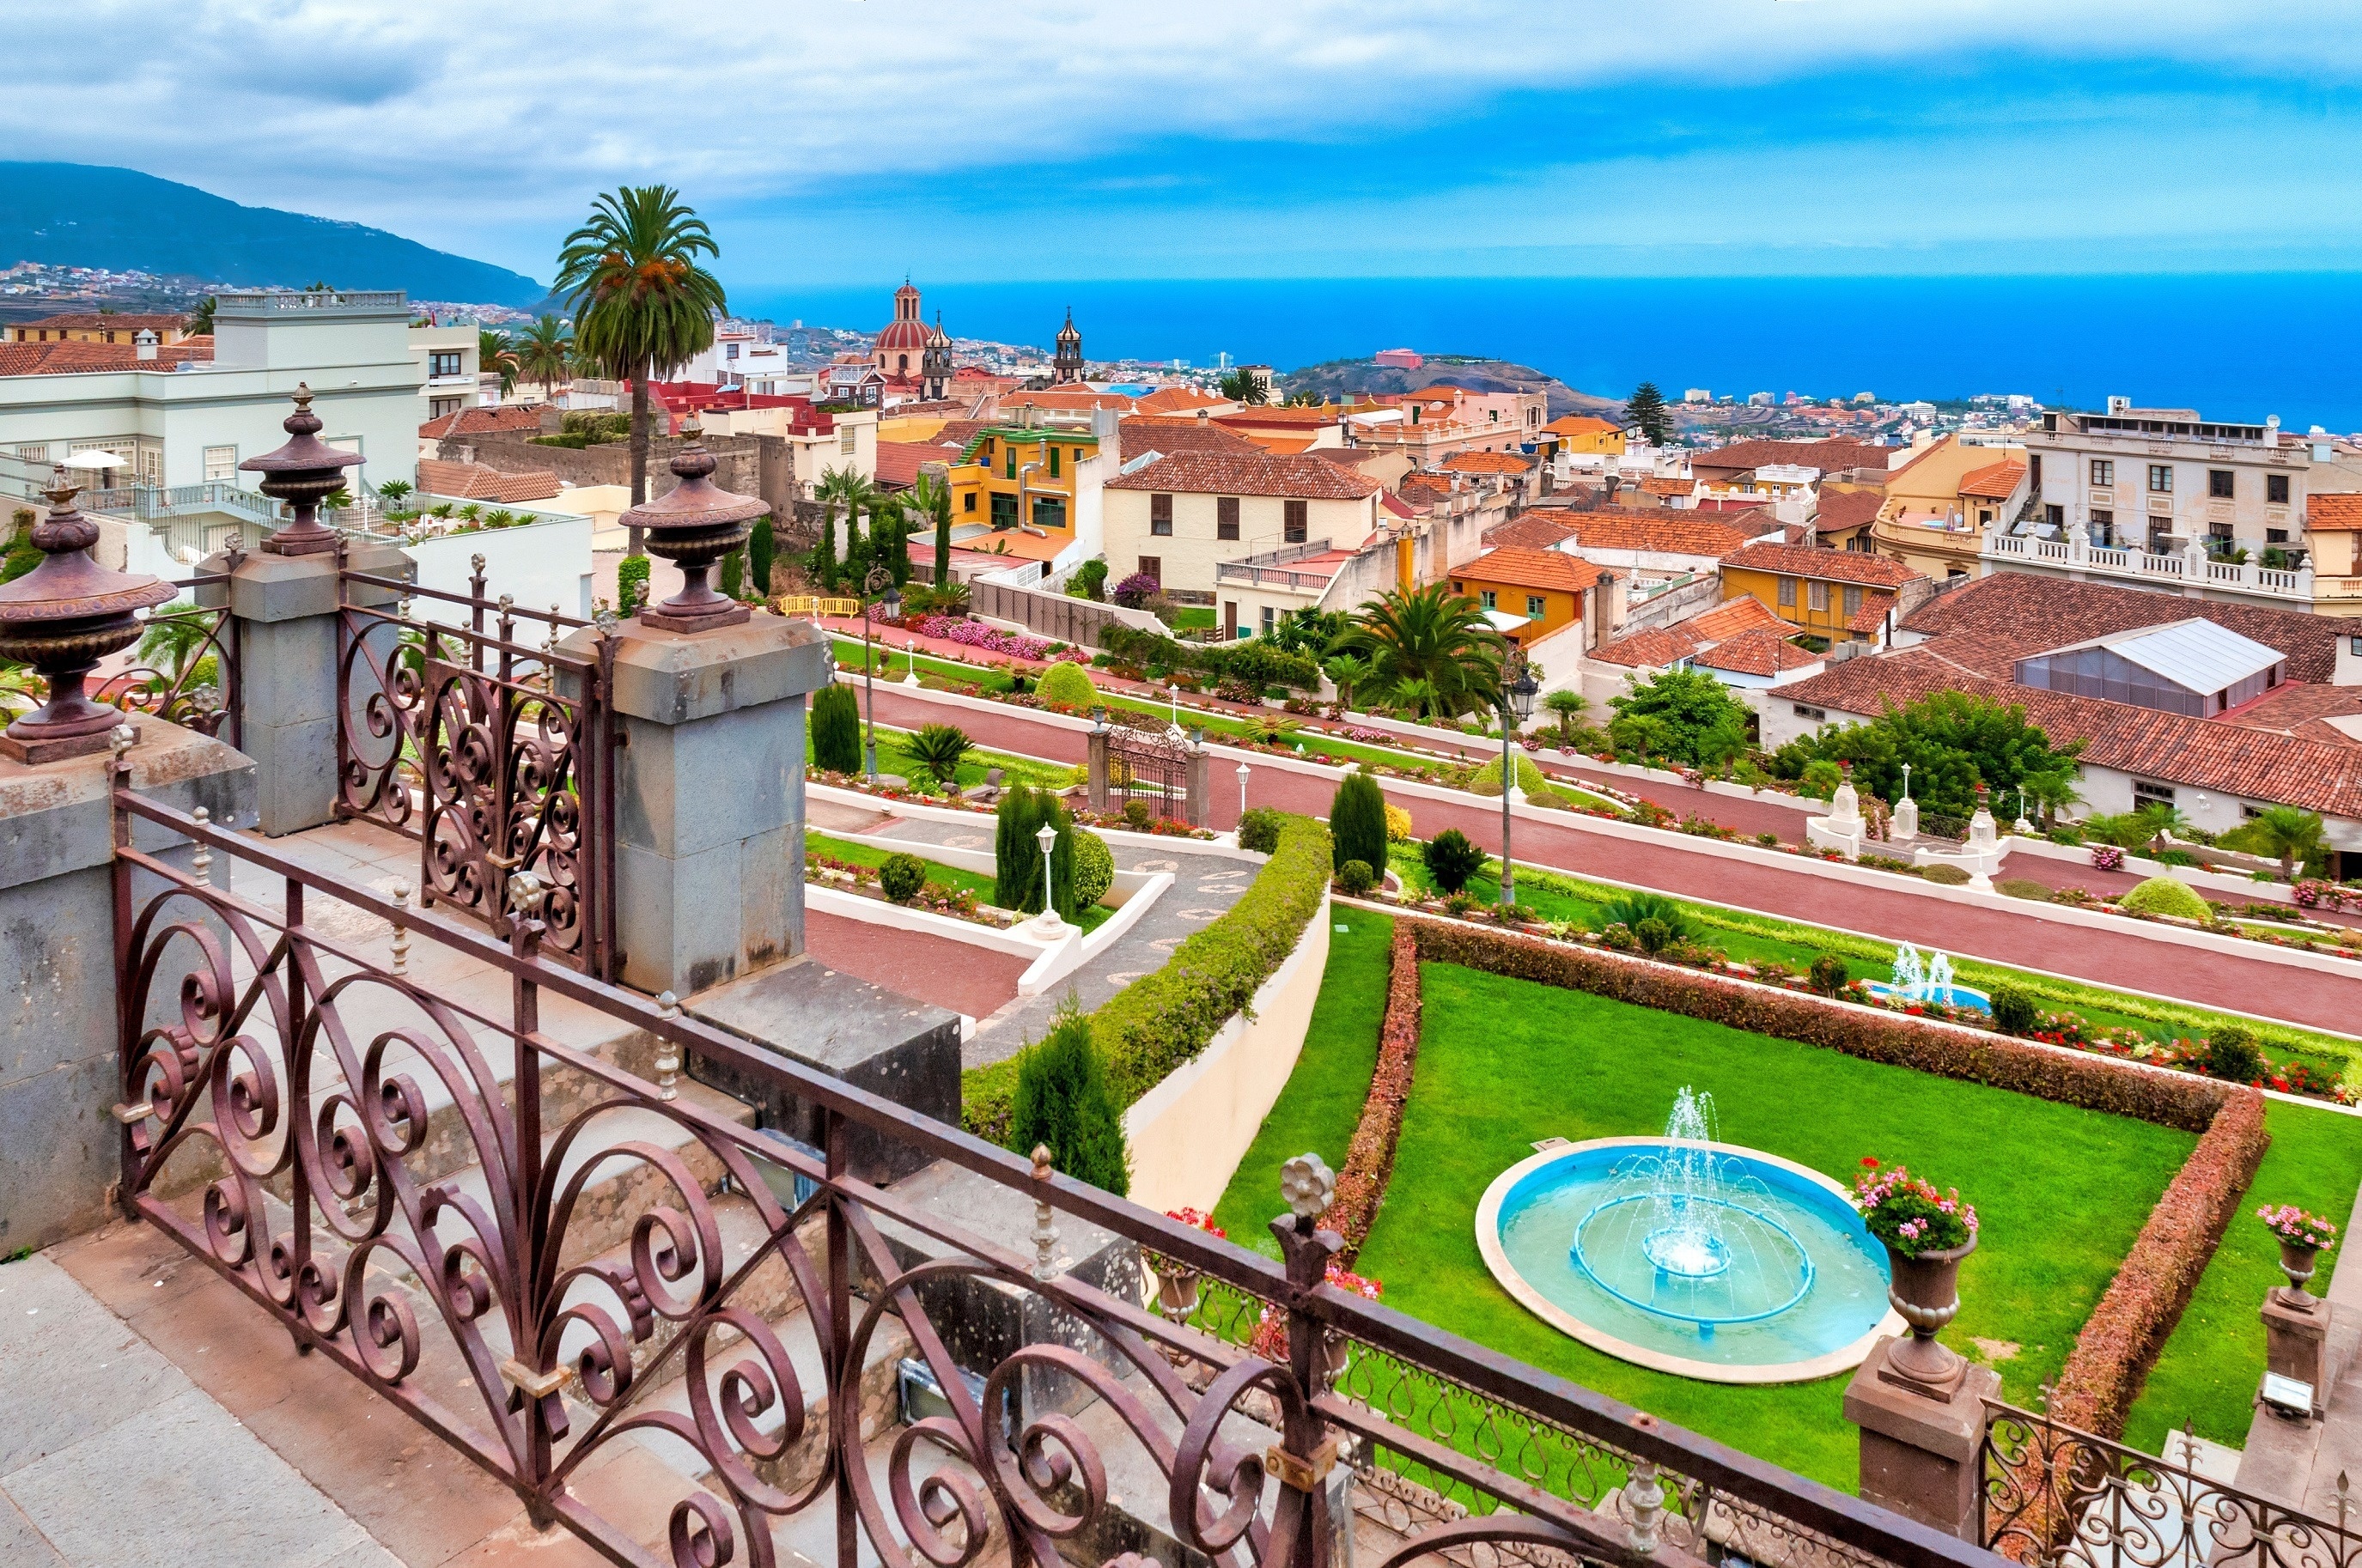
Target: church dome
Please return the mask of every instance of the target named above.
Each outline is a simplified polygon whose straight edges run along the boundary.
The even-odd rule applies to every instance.
[[[928,332],[924,341],[925,347],[932,348],[950,348],[951,339],[941,325],[939,314],[936,322]]]
[[[1066,315],[1065,324],[1056,335],[1055,341],[1060,348],[1078,348],[1081,335],[1074,324],[1069,310]]]
[[[872,352],[878,354],[903,350],[919,351],[924,348],[927,338],[926,327],[920,318],[921,293],[907,281],[896,293],[894,319],[877,335]]]

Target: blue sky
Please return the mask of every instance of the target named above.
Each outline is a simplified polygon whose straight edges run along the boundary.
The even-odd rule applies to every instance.
[[[713,220],[734,289],[862,284],[908,271],[936,282],[1164,277],[2093,272],[2350,268],[2362,235],[2352,107],[2362,56],[2350,6],[1983,0],[1661,0],[1645,7],[1573,4],[979,4],[864,0],[651,12],[640,3],[380,6],[102,0],[12,21],[22,59],[75,63],[18,75],[0,108],[9,156],[125,164],[251,202],[368,222],[546,278],[556,242],[596,191],[620,182],[670,181]]]

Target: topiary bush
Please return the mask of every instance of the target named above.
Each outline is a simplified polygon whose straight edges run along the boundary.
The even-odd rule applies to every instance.
[[[1081,665],[1061,660],[1051,665],[1040,679],[1037,694],[1044,705],[1070,707],[1079,711],[1087,710],[1097,703],[1098,691]]]
[[[1337,878],[1342,891],[1349,897],[1360,897],[1365,895],[1376,882],[1376,875],[1368,862],[1358,859],[1347,860],[1339,869]]]
[[[1545,773],[1527,756],[1521,753],[1515,756],[1517,784],[1529,797],[1540,800],[1554,798],[1558,792]],[[1471,778],[1468,787],[1472,792],[1496,798],[1502,791],[1502,760],[1496,756],[1478,769]]]
[[[1242,815],[1237,830],[1240,848],[1254,853],[1271,855],[1277,848],[1286,814],[1271,808],[1254,808]]]
[[[1966,886],[1973,879],[1967,870],[1958,866],[1938,864],[1923,867],[1919,873],[1923,879],[1936,884],[1948,886]]]
[[[907,904],[920,893],[925,883],[925,863],[909,854],[898,853],[889,856],[879,867],[880,889],[889,900],[898,904]]]
[[[1375,779],[1358,771],[1347,774],[1340,782],[1332,799],[1330,819],[1335,867],[1340,870],[1349,861],[1358,860],[1370,867],[1385,864],[1387,842],[1385,797]]]
[[[2014,986],[2000,985],[1991,994],[1991,1012],[1996,1027],[2005,1033],[2021,1036],[2030,1033],[2037,1022],[2037,1009],[2033,998],[2024,990]]]
[[[2006,896],[2035,901],[2050,901],[2054,890],[2046,884],[2028,878],[2005,878],[1995,882],[1995,890]]]
[[[1117,1106],[1088,1021],[1071,994],[1054,1016],[1047,1036],[1020,1055],[1010,1110],[1008,1146],[1023,1154],[1046,1146],[1056,1170],[1120,1197],[1129,1191],[1129,1160]]]
[[[627,556],[618,566],[618,615],[627,618],[638,613],[646,604],[650,561],[646,556]],[[437,509],[440,515],[447,515],[447,508]]]
[[[2249,1084],[2263,1074],[2266,1066],[2253,1032],[2236,1024],[2226,1024],[2214,1030],[2206,1039],[2206,1070],[2210,1076],[2234,1083]]]
[[[1097,905],[1111,887],[1116,868],[1111,851],[1104,840],[1087,830],[1076,829],[1074,834],[1073,855],[1073,896],[1078,910]]]
[[[1835,997],[1844,990],[1850,978],[1849,966],[1842,955],[1824,953],[1814,959],[1806,971],[1807,981],[1812,989],[1825,996]]]
[[[816,692],[811,703],[811,734],[813,766],[824,771],[847,774],[861,771],[860,713],[857,697],[849,686],[833,682]]]
[[[1487,856],[1457,828],[1448,828],[1429,841],[1422,848],[1421,859],[1435,888],[1448,896],[1462,891],[1470,878],[1485,865]]]
[[[1385,815],[1388,844],[1413,842],[1415,829],[1412,815],[1407,809],[1390,803],[1385,804]]]
[[[2211,919],[2211,911],[2204,900],[2188,884],[2171,877],[2158,876],[2143,880],[2119,900],[2121,907],[2134,912],[2163,915],[2201,922]]]

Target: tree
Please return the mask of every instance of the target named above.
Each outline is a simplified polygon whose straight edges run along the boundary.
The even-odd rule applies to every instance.
[[[178,679],[205,645],[211,625],[205,615],[193,602],[178,601],[149,615],[134,657],[140,665],[149,666],[169,679]]]
[[[1747,751],[1749,711],[1711,674],[1693,669],[1667,669],[1610,701],[1617,713],[1607,729],[1616,749],[1703,767],[1720,764]]]
[[[381,502],[390,505],[398,505],[402,500],[413,493],[414,487],[410,481],[396,479],[387,480],[377,487],[377,493]]]
[[[647,500],[647,469],[654,429],[647,381],[681,365],[712,342],[714,319],[727,308],[723,287],[697,259],[720,253],[707,226],[668,185],[624,186],[597,199],[586,222],[568,237],[559,255],[553,292],[566,294],[573,310],[579,346],[612,371],[627,374],[633,382],[631,439],[632,498],[635,506]],[[644,554],[638,528],[633,529],[627,554]]]
[[[1433,885],[1448,895],[1463,890],[1469,879],[1486,864],[1487,856],[1457,828],[1447,828],[1423,845],[1420,857]]]
[[[1260,406],[1269,402],[1268,389],[1263,380],[1242,368],[1224,374],[1219,383],[1220,393],[1224,399],[1248,406]]]
[[[951,535],[953,525],[952,495],[947,484],[935,474],[922,472],[906,496],[906,515],[922,518],[933,527],[933,586],[940,589],[950,585]]]
[[[892,492],[874,490],[867,502],[870,523],[867,533],[870,560],[887,568],[896,587],[908,583],[911,569],[907,545],[910,524],[904,497]]]
[[[513,392],[520,372],[520,357],[508,335],[495,328],[479,328],[479,358],[480,370],[499,374],[501,394],[504,399]]]
[[[1587,700],[1578,692],[1568,688],[1548,692],[1543,699],[1543,705],[1555,720],[1561,745],[1571,745],[1573,741],[1577,719],[1589,706]]]
[[[1342,611],[1323,612],[1310,607],[1291,611],[1278,621],[1268,641],[1272,646],[1286,651],[1304,653],[1316,658],[1321,657],[1350,623],[1348,615]]]
[[[1672,434],[1672,423],[1662,394],[1652,382],[1643,381],[1630,396],[1623,412],[1623,424],[1629,428],[1638,428],[1649,445],[1661,447],[1669,443]]]
[[[2292,876],[2299,858],[2310,864],[2325,859],[2324,824],[2320,815],[2288,805],[2275,805],[2261,812],[2246,825],[2253,836],[2279,859],[2283,876]]]
[[[773,519],[767,514],[756,521],[750,532],[747,554],[756,598],[767,598],[771,591],[776,547],[776,533]]]
[[[1783,746],[1772,756],[1772,772],[1783,778],[1798,778],[1813,759],[1852,763],[1856,786],[1892,802],[1902,799],[1902,766],[1911,766],[1910,792],[1925,810],[1963,818],[1973,812],[1975,786],[1981,781],[2000,802],[2024,786],[2030,806],[2039,802],[2051,811],[2071,802],[2079,742],[2055,747],[2044,731],[2026,721],[2024,708],[1969,693],[1945,690],[1888,711],[1871,723],[1827,728]]]
[[[1329,659],[1324,667],[1324,673],[1338,689],[1340,707],[1350,711],[1353,707],[1352,695],[1355,688],[1365,683],[1373,672],[1373,665],[1369,659],[1347,653]]]
[[[215,314],[216,299],[209,294],[191,313],[185,331],[189,336],[210,335],[215,331]]]
[[[816,692],[812,698],[810,730],[813,766],[826,772],[849,775],[862,771],[859,703],[850,685],[832,682]]]
[[[1042,878],[1044,864],[1037,835],[1042,826],[1050,825],[1056,833],[1050,859],[1054,905],[1064,919],[1074,920],[1072,822],[1056,796],[1026,785],[1006,790],[997,809],[995,852],[996,876],[993,901],[999,908],[1022,912],[1038,912],[1043,906]]]
[[[947,790],[956,784],[957,770],[975,744],[966,733],[955,725],[930,723],[922,725],[905,744],[904,750],[919,767],[932,776],[940,787]]]
[[[554,315],[543,314],[524,332],[511,339],[511,348],[516,358],[518,375],[541,386],[546,401],[553,395],[556,382],[568,378],[573,356],[573,337],[568,323]]]
[[[1385,799],[1375,779],[1358,770],[1343,777],[1334,793],[1330,815],[1333,866],[1340,870],[1349,862],[1359,860],[1376,869],[1386,865]]]
[[[1476,601],[1451,592],[1447,582],[1439,581],[1416,590],[1388,590],[1366,606],[1334,643],[1336,651],[1368,657],[1374,668],[1364,684],[1424,715],[1451,716],[1492,705],[1499,691],[1507,643],[1486,620]]]
[[[1129,1193],[1129,1162],[1118,1110],[1086,1016],[1072,992],[1054,1014],[1047,1036],[1021,1055],[1010,1114],[1010,1146],[1023,1154],[1045,1146],[1057,1171],[1120,1197]]]

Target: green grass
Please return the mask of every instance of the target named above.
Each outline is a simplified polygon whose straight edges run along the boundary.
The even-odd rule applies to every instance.
[[[969,750],[956,772],[956,784],[963,790],[983,782],[989,768],[1003,768],[1005,784],[1021,784],[1062,790],[1078,781],[1076,766],[977,748]],[[877,728],[879,771],[914,779],[923,771],[903,745],[910,733],[880,723]],[[809,717],[807,721],[807,758],[810,755]]]
[[[1210,607],[1186,607],[1175,609],[1171,625],[1175,631],[1210,630],[1217,624],[1215,611]]]
[[[2288,1203],[2327,1216],[2345,1230],[2362,1176],[2362,1118],[2319,1107],[2270,1101],[2265,1113],[2272,1143],[2247,1194],[2128,1418],[2125,1441],[2147,1452],[2158,1452],[2167,1432],[2190,1421],[2199,1436],[2244,1447],[2256,1393],[2264,1367],[2264,1339],[2257,1315],[2267,1287],[2285,1282],[2277,1268],[2278,1245],[2253,1215],[2257,1207]],[[2320,1254],[2312,1290],[2325,1290],[2339,1251]]]
[[[807,831],[807,849],[827,854],[845,863],[875,868],[895,853],[915,853],[906,846],[889,846]],[[955,890],[964,889],[973,894],[980,903],[990,904],[996,880],[991,877],[953,867],[920,855],[928,880]],[[1115,913],[1111,907],[1098,903],[1079,912],[1076,923],[1085,933],[1094,929]]]
[[[2051,1378],[2158,1198],[2195,1143],[2193,1135],[1535,984],[1428,964],[1421,1051],[1390,1190],[1357,1267],[1384,1282],[1388,1305],[1835,1486],[1851,1490],[1858,1477],[1857,1432],[1841,1415],[1842,1375],[1810,1384],[1757,1386],[1709,1384],[1641,1369],[1593,1351],[1532,1316],[1495,1283],[1476,1251],[1472,1218],[1486,1185],[1544,1137],[1587,1138],[1655,1132],[1683,1084],[1716,1094],[1725,1136],[1848,1180],[1866,1154],[1905,1162],[1944,1185],[1957,1185],[1980,1209],[1985,1244],[1962,1268],[1962,1312],[1942,1337],[1972,1356],[1979,1338],[2017,1347],[1995,1359],[2006,1397],[2027,1405]],[[1291,1086],[1269,1121],[1316,1132],[1340,1124],[1335,1082]],[[1220,1212],[1259,1212],[1272,1182],[1261,1142]]]
[[[1277,1182],[1285,1161],[1308,1152],[1319,1153],[1332,1170],[1341,1168],[1370,1088],[1386,998],[1392,920],[1363,911],[1335,910],[1327,964],[1302,1052],[1279,1100],[1269,1113],[1217,1208],[1213,1218],[1239,1245],[1278,1256],[1267,1222],[1284,1209]]]

